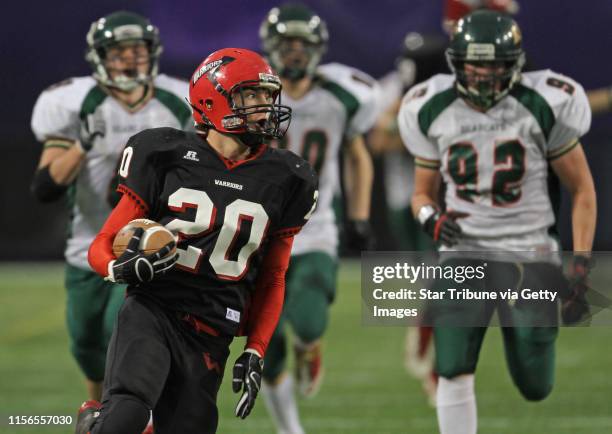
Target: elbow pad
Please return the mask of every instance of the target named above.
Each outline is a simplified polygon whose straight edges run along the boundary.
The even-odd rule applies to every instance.
[[[56,183],[52,178],[50,174],[50,165],[37,169],[34,175],[31,185],[31,193],[41,202],[52,202],[62,197],[68,187],[67,185],[61,185]]]

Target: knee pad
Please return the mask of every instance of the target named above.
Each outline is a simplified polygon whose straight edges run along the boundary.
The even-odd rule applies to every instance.
[[[292,327],[294,333],[301,342],[307,344],[316,341],[323,335],[328,323],[329,300],[323,292],[315,290],[305,290],[296,295],[288,309],[288,314]]]
[[[468,374],[466,375],[462,375],[452,378],[439,377],[436,401],[436,405],[439,407],[445,407],[458,405],[475,399],[474,396],[474,374]]]
[[[544,399],[551,393],[553,388],[553,384],[545,380],[537,378],[532,378],[528,379],[525,379],[515,384],[524,398],[529,401],[540,401]]]
[[[550,328],[538,328],[524,331],[527,334],[519,335],[514,345],[506,349],[506,356],[513,382],[525,399],[529,401],[539,401],[544,399],[551,393],[554,384],[555,358],[554,344],[558,330]]]
[[[92,427],[91,434],[129,434],[140,433],[145,429],[150,417],[150,408],[139,398],[132,395],[111,395],[109,399],[103,403],[102,410],[100,415]]]

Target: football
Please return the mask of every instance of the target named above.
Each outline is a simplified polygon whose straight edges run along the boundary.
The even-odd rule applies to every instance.
[[[117,258],[123,254],[136,228],[142,227],[144,231],[143,235],[140,241],[139,247],[142,252],[147,255],[155,252],[164,246],[169,242],[175,240],[173,234],[162,225],[154,221],[147,219],[136,219],[131,221],[120,230],[115,237],[113,243],[113,253]],[[176,247],[167,255],[168,256],[175,253]]]

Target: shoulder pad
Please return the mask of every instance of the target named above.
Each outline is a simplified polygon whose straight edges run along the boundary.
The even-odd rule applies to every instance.
[[[376,80],[360,70],[337,63],[327,64],[318,67],[318,73],[321,80],[321,87],[327,90],[339,100],[346,110],[348,123],[345,133],[348,137],[358,134],[363,134],[374,125],[379,110],[381,90]]]
[[[426,136],[430,126],[440,113],[451,103],[457,98],[456,93],[453,88],[454,80],[454,76],[446,74],[437,74],[424,82],[414,85],[406,94],[403,98],[400,106],[400,110],[403,116],[414,117],[420,128],[422,133]]]
[[[97,93],[96,81],[91,77],[79,77],[65,80],[49,87],[40,94],[34,106],[31,121],[31,127],[38,141],[44,142],[51,138],[61,138],[76,141],[79,137],[81,111],[87,103],[89,93]]]
[[[348,92],[361,103],[363,103],[374,97],[378,89],[378,85],[377,81],[364,72],[352,67],[336,63],[329,63],[331,64],[322,65],[317,69],[317,73],[324,83],[333,83],[341,87]]]
[[[541,70],[539,71],[527,72],[522,74],[521,84],[532,89],[542,96],[553,110],[567,103],[570,99],[578,97],[582,94],[584,94],[584,90],[580,84],[571,78],[562,74],[549,70]]]
[[[154,83],[155,87],[159,87],[171,92],[182,99],[183,98],[188,96],[189,90],[189,86],[188,81],[174,77],[164,74],[160,74],[155,78]]]
[[[437,74],[425,81],[412,86],[404,96],[402,100],[402,106],[406,106],[411,109],[417,111],[434,97],[439,94],[452,88],[455,80],[453,75],[447,74]]]
[[[315,185],[317,182],[317,176],[314,170],[308,162],[291,151],[284,149],[279,149],[271,148],[272,150],[278,157],[290,170],[293,175]]]
[[[424,167],[438,169],[441,157],[437,145],[430,139],[428,134],[431,126],[438,117],[457,97],[453,85],[455,76],[439,74],[422,83],[413,86],[403,98],[398,115],[398,126],[402,140],[410,153],[416,157],[416,164]]]
[[[523,73],[520,83],[512,89],[511,94],[532,113],[538,122],[548,142],[549,147],[556,147],[578,138],[587,132],[590,126],[591,118],[591,111],[585,91],[579,83],[567,76],[548,70]]]
[[[46,103],[64,107],[70,110],[79,111],[83,100],[92,88],[96,86],[97,82],[89,75],[84,77],[77,77],[69,78],[54,84],[46,88],[41,94],[39,98],[44,99]]]
[[[154,84],[155,88],[155,98],[168,108],[177,119],[180,125],[184,128],[188,126],[189,122],[192,118],[192,112],[185,99],[189,93],[188,82],[164,75],[159,75],[155,80]]]
[[[184,131],[169,127],[161,127],[157,128],[145,129],[134,135],[129,140],[127,145],[135,148],[145,149],[148,154],[170,150],[179,144],[178,140],[188,138]]]
[[[360,84],[371,87],[376,84],[376,80],[374,79],[366,73],[356,68],[338,63],[328,63],[330,64],[320,65],[317,69],[317,73],[321,76],[330,81],[345,82],[348,86]]]

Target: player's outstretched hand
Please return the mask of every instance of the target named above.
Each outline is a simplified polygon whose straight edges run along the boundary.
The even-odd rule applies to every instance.
[[[574,256],[568,278],[569,286],[569,292],[568,297],[562,300],[561,314],[563,323],[567,325],[572,325],[577,323],[584,319],[590,312],[590,308],[585,295],[589,288],[588,276],[593,264],[591,258],[581,255]]]
[[[438,212],[435,213],[425,221],[423,228],[436,242],[440,241],[445,245],[450,247],[457,244],[462,233],[462,229],[456,221],[457,219],[468,217],[470,214],[454,211],[449,211],[444,213]]]
[[[176,244],[173,240],[155,252],[148,255],[143,254],[139,249],[139,243],[144,231],[144,228],[136,228],[130,240],[124,253],[112,263],[110,275],[105,279],[118,283],[137,284],[151,281],[154,277],[164,274],[173,267],[178,259],[178,253],[176,252],[172,255],[168,255],[174,248]]]
[[[243,392],[235,408],[235,416],[244,419],[249,415],[255,403],[256,398],[260,389],[264,361],[260,356],[252,352],[246,351],[236,360],[233,369],[233,377],[232,386],[234,393]]]

